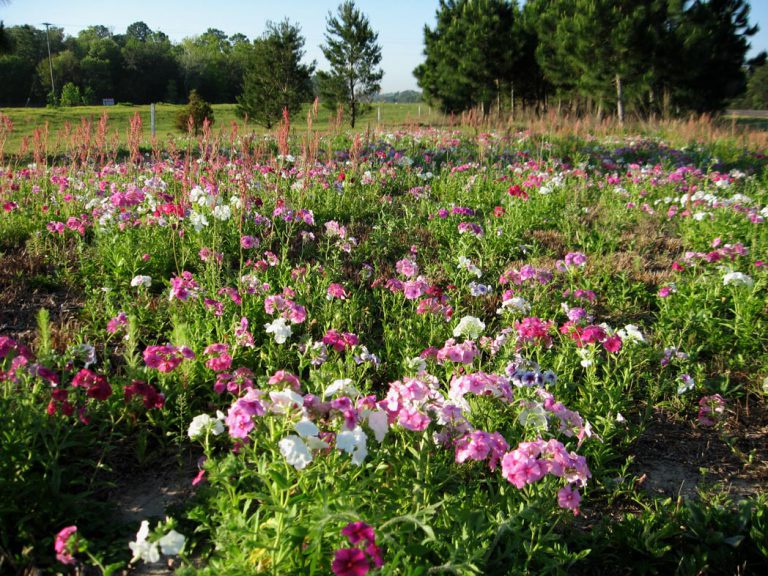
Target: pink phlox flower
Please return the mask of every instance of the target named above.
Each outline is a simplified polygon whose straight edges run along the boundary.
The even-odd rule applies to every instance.
[[[449,361],[465,364],[471,364],[473,360],[479,352],[474,341],[470,340],[466,340],[460,344],[456,344],[456,340],[452,338],[446,341],[443,347],[437,352],[436,357],[438,363],[443,363]]]
[[[412,431],[420,432],[426,429],[432,420],[425,414],[413,408],[402,408],[398,415],[398,422],[405,428]]]
[[[216,372],[222,372],[228,370],[232,363],[232,358],[229,352],[229,345],[222,343],[214,343],[205,348],[204,354],[212,357],[205,362],[206,367]]]
[[[418,274],[419,268],[417,264],[412,259],[406,258],[397,262],[395,267],[397,272],[406,278],[410,278],[414,277]]]
[[[574,517],[579,514],[579,507],[581,498],[578,489],[573,489],[570,484],[558,490],[558,504],[560,508],[573,510]]]
[[[467,460],[481,461],[486,459],[491,452],[490,435],[487,433],[479,430],[470,433],[456,441],[455,446],[455,459],[456,463],[463,463]]]
[[[245,396],[235,401],[229,409],[225,422],[229,430],[230,437],[238,439],[245,439],[248,435],[255,425],[253,419],[254,416],[263,416],[266,412],[260,399],[262,395],[262,391],[255,389],[249,389]]]
[[[249,323],[246,317],[242,317],[240,321],[239,325],[235,330],[235,335],[236,341],[239,346],[246,347],[254,347],[254,339],[252,335],[248,330]]]
[[[422,296],[428,289],[429,285],[423,277],[419,276],[416,280],[409,280],[403,283],[403,293],[406,299],[411,300],[415,300]]]
[[[343,300],[347,299],[347,294],[344,288],[341,284],[335,283],[331,283],[327,290],[327,299],[331,300],[335,298],[338,299]]]
[[[58,532],[55,538],[54,547],[56,553],[56,557],[59,562],[66,565],[74,565],[76,561],[72,554],[78,552],[77,537],[77,527],[73,525],[64,528]]]
[[[208,298],[204,298],[204,305],[207,310],[211,311],[215,317],[221,317],[223,314],[223,303],[217,300],[212,299]]]
[[[300,392],[301,387],[299,378],[290,372],[285,370],[278,370],[269,378],[268,383],[271,386],[275,386],[282,383],[288,384],[293,391]]]
[[[513,392],[507,377],[481,372],[476,372],[453,377],[450,384],[448,397],[457,402],[461,402],[466,394],[471,393],[478,396],[489,395],[502,398],[507,402],[513,402]]]
[[[124,311],[120,311],[117,315],[109,320],[107,324],[107,332],[111,334],[115,333],[122,327],[128,325],[128,318]]]

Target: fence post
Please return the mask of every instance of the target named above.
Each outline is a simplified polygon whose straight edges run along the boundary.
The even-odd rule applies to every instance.
[[[150,113],[151,135],[153,139],[156,134],[156,114],[155,103],[150,103]]]

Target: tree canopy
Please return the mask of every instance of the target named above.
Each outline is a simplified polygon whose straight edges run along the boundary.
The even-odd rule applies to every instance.
[[[325,41],[321,48],[331,67],[329,72],[318,73],[318,81],[320,93],[327,106],[334,107],[339,104],[346,106],[349,112],[351,126],[354,127],[357,118],[363,112],[373,95],[379,92],[383,72],[379,66],[381,59],[381,48],[378,43],[378,34],[373,31],[366,16],[356,8],[353,0],[347,0],[338,7],[337,15],[328,14]]]
[[[304,40],[299,27],[286,20],[278,24],[268,23],[266,33],[255,42],[244,81],[243,93],[238,97],[239,111],[263,126],[270,128],[279,121],[285,108],[292,115],[298,113],[302,103],[311,100],[313,94],[311,76],[315,67],[314,63],[308,65],[302,64]]]
[[[541,103],[555,98],[581,110],[596,111],[597,115],[612,107],[621,121],[627,108],[638,114],[665,113],[676,111],[708,112],[722,109],[728,101],[743,91],[746,85],[745,62],[750,38],[758,29],[750,25],[748,0],[527,0],[521,11],[516,2],[507,0],[440,0],[434,28],[424,27],[424,62],[413,72],[426,97],[450,113],[481,105],[487,110],[492,100],[516,93],[518,98]]]

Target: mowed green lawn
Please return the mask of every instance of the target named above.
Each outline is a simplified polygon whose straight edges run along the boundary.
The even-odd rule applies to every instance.
[[[10,118],[13,124],[13,130],[7,137],[4,154],[18,154],[23,148],[23,139],[28,138],[28,149],[32,150],[34,130],[48,126],[48,154],[64,153],[71,145],[71,134],[81,125],[83,118],[92,123],[91,131],[95,135],[100,119],[105,112],[108,116],[108,130],[110,143],[118,138],[120,147],[125,147],[132,117],[138,112],[142,120],[142,145],[151,146],[150,105],[120,105],[111,106],[85,106],[66,108],[1,108],[0,112]],[[356,123],[356,129],[394,127],[415,124],[441,124],[445,118],[426,104],[406,104],[378,103]],[[214,115],[214,132],[224,131],[229,132],[233,123],[237,123],[239,133],[254,131],[260,133],[268,132],[265,128],[237,116],[235,104],[213,105]],[[175,128],[175,118],[184,105],[156,104],[156,136],[161,143],[169,138],[180,137],[185,134]],[[326,133],[336,128],[336,114],[320,106],[317,119],[313,121],[313,129]],[[307,129],[307,116],[310,106],[306,105],[300,114],[290,120],[292,131],[298,132]],[[348,119],[344,118],[342,129],[349,129]]]

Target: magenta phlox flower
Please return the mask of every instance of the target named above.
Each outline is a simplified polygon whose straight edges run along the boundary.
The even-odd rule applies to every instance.
[[[358,336],[353,333],[346,332],[340,333],[334,329],[329,329],[323,337],[322,339],[322,343],[333,348],[337,352],[342,352],[356,346],[359,342]]]
[[[165,396],[161,393],[153,386],[143,381],[133,380],[130,385],[127,385],[124,389],[125,402],[130,402],[133,397],[138,396],[142,397],[144,405],[147,410],[154,409],[163,409],[165,401]]]
[[[356,548],[350,548],[346,549],[337,549],[331,567],[335,576],[364,576],[370,571],[370,565],[363,550]]]
[[[105,400],[112,394],[112,390],[105,376],[96,374],[90,370],[83,368],[75,375],[72,382],[72,386],[76,388],[79,387],[84,388],[88,397],[101,401]]]
[[[370,543],[375,542],[375,531],[371,526],[364,522],[353,522],[348,524],[341,530],[341,534],[347,537],[350,544],[354,545],[360,542]]]
[[[203,302],[206,309],[212,312],[215,317],[221,317],[224,311],[223,308],[223,303],[217,300],[212,299],[208,298],[204,298]]]
[[[229,345],[222,343],[214,343],[205,348],[204,354],[212,357],[206,361],[206,367],[216,372],[223,372],[230,369],[232,362],[232,358],[229,352]]]
[[[64,528],[58,532],[55,538],[54,545],[57,560],[61,563],[67,565],[73,565],[77,562],[72,554],[77,552],[78,547],[77,542],[77,527],[73,525]]]
[[[180,276],[174,276],[170,281],[171,286],[169,300],[177,299],[183,301],[196,298],[201,290],[199,285],[191,273],[187,271],[183,271]]]
[[[552,338],[549,333],[553,325],[553,321],[545,321],[537,317],[527,317],[520,321],[515,321],[514,327],[518,335],[518,341],[521,343],[529,343],[540,344],[549,347],[552,345]]]
[[[719,394],[715,394],[702,397],[699,401],[699,411],[697,419],[700,426],[705,427],[711,427],[717,424],[722,418],[725,412],[726,402],[724,398]]]
[[[327,289],[327,296],[326,296],[328,300],[336,299],[345,300],[348,296],[344,288],[341,284],[335,283],[331,283]]]
[[[165,345],[153,345],[149,346],[144,350],[143,355],[146,365],[151,368],[154,368],[163,373],[169,373],[176,369],[184,359],[195,359],[195,354],[188,347],[184,346],[178,347],[168,344]]]
[[[222,295],[226,294],[231,300],[235,305],[240,306],[242,303],[242,298],[240,294],[236,288],[232,287],[225,287],[220,289],[217,293],[218,295]]]
[[[246,317],[242,317],[240,321],[239,325],[235,330],[235,335],[236,341],[239,346],[246,347],[254,348],[254,340],[253,335],[248,331],[249,323]]]

